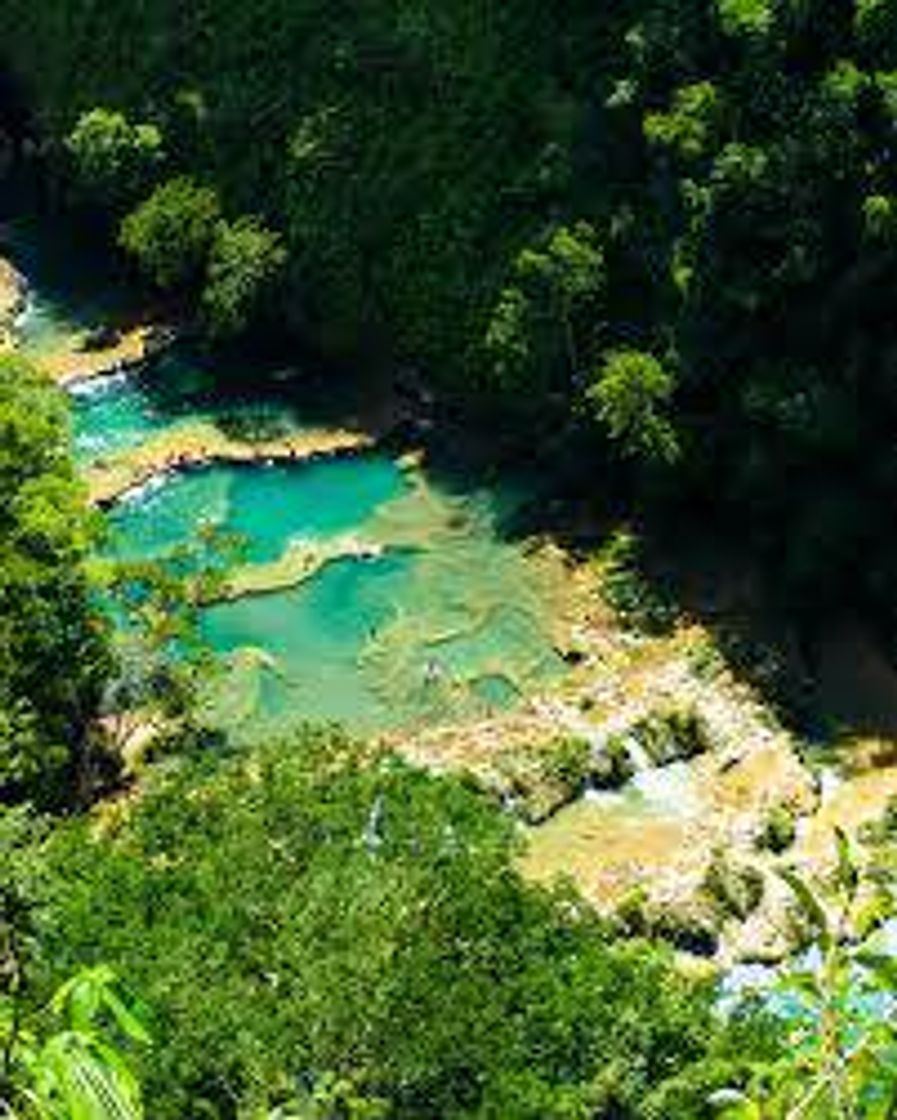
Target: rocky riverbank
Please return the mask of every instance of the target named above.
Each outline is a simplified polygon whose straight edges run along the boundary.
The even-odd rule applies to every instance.
[[[62,386],[68,388],[97,377],[123,372],[140,366],[171,344],[176,336],[173,329],[145,322],[92,338],[88,335],[73,340],[73,346],[36,356],[34,361],[48,376]]]
[[[886,811],[897,790],[894,747],[869,752],[868,767],[833,786],[808,760],[805,747],[723,660],[708,632],[687,619],[662,638],[628,630],[607,606],[601,565],[575,558],[548,539],[529,541],[527,564],[544,574],[533,618],[550,609],[552,640],[568,671],[538,693],[501,658],[484,676],[521,695],[521,703],[474,722],[443,724],[383,737],[381,745],[432,769],[466,771],[519,818],[527,844],[520,869],[539,882],[571,876],[586,899],[634,932],[659,932],[677,945],[727,963],[737,959],[775,959],[789,952],[794,923],[790,896],[776,869],[791,863],[814,875],[830,866],[836,825],[856,835]],[[134,447],[108,453],[84,470],[91,502],[108,506],[169,472],[200,468],[208,464],[297,462],[366,452],[401,420],[416,433],[423,425],[415,404],[405,401],[353,419],[349,426],[251,434],[207,419],[177,422]],[[417,454],[400,460],[413,484],[363,539],[350,534],[325,543],[294,542],[275,562],[237,566],[207,601],[221,601],[297,587],[337,558],[377,556],[383,548],[422,547],[434,558],[465,528],[449,505],[429,501]],[[119,332],[100,329],[36,360],[64,386],[143,363],[171,340],[171,333],[141,324]],[[16,320],[25,305],[25,286],[15,270],[0,263],[0,345],[14,345]],[[447,676],[440,687],[470,687]],[[434,631],[430,646],[438,649],[440,634]],[[483,603],[484,618],[495,604]]]

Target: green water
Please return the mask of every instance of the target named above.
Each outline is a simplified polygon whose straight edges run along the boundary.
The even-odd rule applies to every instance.
[[[202,614],[201,633],[230,666],[206,699],[211,715],[231,729],[258,727],[259,721],[307,718],[343,721],[356,730],[408,727],[484,714],[513,702],[562,668],[550,642],[550,590],[516,546],[504,540],[498,526],[511,501],[507,493],[451,487],[421,472],[404,472],[383,453],[300,464],[219,465],[170,473],[124,499],[109,514],[112,551],[126,558],[162,558],[209,525],[240,536],[243,562],[276,562],[294,542],[334,542],[348,535],[370,546],[371,556],[335,558],[298,586],[210,606]],[[303,428],[309,422],[284,393],[251,389],[252,369],[221,377],[221,371],[178,350],[141,372],[98,378],[79,386],[72,394],[75,451],[83,466],[134,447],[155,434],[200,420],[270,435]],[[74,334],[103,320],[105,296],[88,298],[57,277],[45,289],[43,273],[31,271],[27,251],[18,261],[35,288],[22,324],[22,348],[36,354],[70,346]],[[259,372],[256,383],[271,385]]]
[[[375,455],[291,465],[215,466],[176,474],[121,504],[109,514],[119,554],[134,558],[161,556],[188,540],[203,523],[243,537],[247,562],[274,561],[295,541],[327,541],[348,533],[380,550],[377,556],[333,560],[300,586],[214,605],[203,612],[201,631],[212,648],[231,659],[232,669],[211,703],[235,726],[258,715],[338,720],[360,730],[424,725],[442,720],[480,716],[508,704],[561,668],[549,640],[545,592],[517,548],[500,540],[489,494],[453,495],[421,476],[406,476],[388,457]]]
[[[281,556],[292,540],[329,538],[353,530],[371,516],[380,504],[401,494],[405,486],[401,471],[385,456],[368,456],[358,460],[350,458],[296,465],[217,465],[172,475],[162,485],[148,488],[134,499],[120,503],[108,516],[120,543],[117,550],[129,558],[147,558],[160,555],[190,538],[200,522],[239,536],[245,543],[245,559],[253,562],[272,561]]]
[[[292,591],[248,597],[207,610],[203,627],[210,644],[224,653],[251,646],[266,650],[275,656],[276,668],[261,671],[250,663],[230,683],[233,696],[247,695],[250,705],[259,689],[257,702],[268,715],[281,716],[300,712],[304,717],[340,721],[359,727],[387,726],[408,716],[407,710],[391,710],[389,694],[378,688],[377,676],[364,670],[364,655],[375,644],[378,628],[390,625],[414,560],[407,555],[393,554],[365,561],[343,560],[330,564],[310,583]]]

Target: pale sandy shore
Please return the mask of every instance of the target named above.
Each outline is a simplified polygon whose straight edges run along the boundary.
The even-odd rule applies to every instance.
[[[294,540],[279,558],[273,561],[239,565],[213,593],[204,599],[206,604],[285,590],[305,582],[316,575],[331,562],[346,559],[373,559],[383,554],[383,546],[375,542],[367,541],[352,533],[346,533],[332,540]]]

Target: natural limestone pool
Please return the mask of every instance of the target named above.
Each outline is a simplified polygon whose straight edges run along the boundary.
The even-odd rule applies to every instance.
[[[182,462],[119,495],[107,511],[111,553],[130,559],[162,559],[210,526],[241,541],[238,562],[249,575],[231,597],[202,609],[201,634],[230,667],[209,698],[210,709],[231,728],[266,718],[338,720],[359,731],[402,728],[481,716],[510,704],[563,668],[552,639],[553,600],[562,576],[530,558],[502,530],[513,503],[509,494],[438,478],[423,467],[395,461],[375,447],[300,461]],[[71,383],[75,456],[87,474],[140,453],[152,441],[205,432],[274,440],[317,428],[293,401],[288,384],[272,385],[250,369],[219,379],[212,359],[198,359],[177,346],[160,359],[131,371]],[[86,306],[43,291],[23,262],[31,286],[28,307],[19,324],[19,346],[38,357],[75,346],[75,335],[102,320],[102,302]]]

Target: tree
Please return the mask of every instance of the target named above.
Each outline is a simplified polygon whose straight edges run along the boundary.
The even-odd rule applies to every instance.
[[[203,528],[196,541],[189,542],[159,560],[112,561],[106,572],[105,590],[119,625],[113,638],[114,667],[108,677],[99,707],[109,749],[117,758],[124,755],[133,736],[148,747],[160,739],[176,739],[183,745],[189,738],[203,739],[202,705],[220,665],[202,638],[199,625],[199,610],[220,588],[243,542],[214,528]]]
[[[774,6],[771,0],[715,0],[715,4],[722,27],[728,34],[749,36],[767,34],[772,27],[774,18]]]
[[[872,194],[863,199],[862,210],[864,233],[869,241],[891,246],[897,239],[897,199],[892,195]]]
[[[674,429],[662,410],[669,402],[674,390],[673,378],[656,358],[643,351],[624,349],[613,351],[607,354],[595,380],[586,392],[587,405],[625,455],[646,460],[672,461],[678,455],[678,444]]]
[[[104,108],[96,108],[81,115],[66,140],[66,147],[70,156],[77,187],[87,200],[115,211],[133,204],[148,187],[153,176],[164,160],[163,135],[155,125],[147,123],[131,124],[122,113]]]
[[[40,923],[46,919],[47,867],[42,851],[49,831],[45,822],[21,808],[0,810],[0,1114],[13,1120],[141,1120],[140,1089],[127,1063],[122,1042],[149,1042],[140,1010],[108,967],[102,966],[80,970],[57,990],[45,1012],[35,1007],[35,979],[40,967]],[[61,1029],[46,1033],[47,1019],[61,1021]]]
[[[96,522],[87,509],[82,485],[77,481],[70,455],[67,405],[62,393],[21,358],[0,356],[0,562],[0,795],[8,799],[26,796],[48,805],[74,793],[68,783],[81,772],[88,749],[88,731],[109,667],[108,634],[85,563],[95,538]]]
[[[232,223],[221,222],[217,224],[208,263],[206,281],[202,294],[203,316],[213,337],[237,336],[249,325],[267,295],[271,293],[286,261],[286,252],[277,233],[266,228],[254,217],[243,217]]]
[[[715,1095],[728,1120],[888,1120],[897,1105],[897,1070],[894,1065],[897,1033],[890,1014],[897,982],[897,966],[882,927],[894,912],[893,874],[866,877],[844,832],[836,831],[837,863],[831,884],[810,883],[793,868],[781,871],[793,893],[797,919],[811,948],[803,963],[787,966],[773,989],[770,1002],[777,1007],[789,1031],[789,1045],[773,1058],[755,1066],[750,1087],[745,1093],[729,1090]]]
[[[644,134],[651,143],[664,145],[674,151],[682,160],[694,160],[712,154],[721,129],[723,109],[717,88],[709,80],[681,87],[675,91],[672,108],[666,113],[647,113],[644,119]]]
[[[199,279],[205,266],[219,220],[220,207],[216,192],[211,188],[201,186],[188,177],[182,176],[167,181],[156,189],[141,205],[123,220],[119,240],[122,247],[134,257],[141,270],[161,289],[185,288]]]
[[[604,254],[594,229],[584,221],[570,226],[559,226],[539,245],[521,250],[514,263],[513,282],[501,291],[487,327],[484,346],[492,368],[492,379],[507,392],[523,389],[544,391],[557,376],[558,367],[566,368],[567,379],[579,380],[583,354],[589,351],[595,332],[594,311],[605,281]]]

